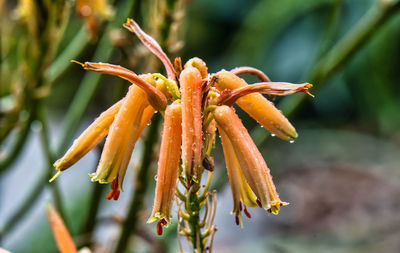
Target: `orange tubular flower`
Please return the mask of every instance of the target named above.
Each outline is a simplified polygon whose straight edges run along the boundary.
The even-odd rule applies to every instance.
[[[104,73],[111,75],[114,75],[129,81],[143,89],[148,98],[149,103],[157,110],[161,110],[161,111],[165,110],[167,104],[167,100],[164,94],[151,84],[142,77],[140,77],[134,73],[134,72],[120,66],[104,63],[98,63],[86,62],[83,64],[76,61],[72,61],[81,65],[85,70],[89,70],[97,72]]]
[[[169,221],[170,215],[170,211],[173,203],[178,174],[178,169],[180,157],[180,152],[182,137],[182,113],[181,104],[175,103],[167,107],[165,114],[165,118],[162,137],[158,167],[156,189],[153,210],[148,222],[150,223],[159,220],[157,227],[158,234],[162,234],[162,226],[171,222]]]
[[[167,106],[167,98],[158,88],[166,83],[173,86],[179,93],[178,88],[175,88],[176,84],[173,80],[167,79],[160,74],[147,74],[138,76],[133,72],[120,66],[104,63],[93,63],[89,62],[83,63],[72,61],[81,65],[84,69],[107,74],[114,75],[129,81],[133,84],[125,98],[105,112],[78,138],[64,156],[54,164],[58,172],[50,181],[54,180],[60,171],[67,169],[82,157],[108,135],[101,157],[100,162],[95,173],[91,174],[92,181],[98,181],[101,183],[108,183],[112,181],[111,190],[107,197],[109,199],[118,199],[127,167],[129,163],[134,146],[144,128],[146,127],[156,110],[163,112]],[[151,36],[145,35],[143,41],[161,59],[166,66],[168,74],[175,78],[173,69],[169,68],[170,64],[169,60],[156,42],[149,39]],[[138,36],[143,36],[143,32],[139,28]]]
[[[115,116],[119,111],[124,100],[120,100],[106,111],[101,114],[74,142],[70,149],[66,153],[65,155],[54,163],[54,166],[56,170],[62,171],[70,167],[74,164],[98,144],[101,140],[105,138],[109,132],[110,127],[114,120]],[[116,190],[109,194],[109,199],[113,198],[115,192],[115,194],[119,194],[119,190],[122,189],[122,185],[125,174],[134,146],[140,135],[151,119],[155,112],[154,108],[148,104],[143,113],[140,121],[140,125],[137,134],[131,136],[128,143],[127,150],[123,157],[118,175],[118,180],[116,180],[111,188]],[[117,199],[117,195],[114,198]]]
[[[121,166],[127,164],[127,162],[123,163],[124,158],[127,159],[126,154],[130,156],[135,142],[140,134],[140,124],[144,110],[149,104],[146,98],[146,96],[143,90],[136,86],[132,85],[129,90],[119,111],[115,118],[114,122],[111,126],[109,135],[107,137],[106,141],[96,173],[91,174],[92,178],[92,181],[98,181],[101,183],[108,183],[116,179],[121,172],[127,170]]]
[[[85,155],[106,137],[108,133],[115,116],[119,110],[124,100],[120,100],[106,111],[101,114],[78,138],[74,141],[71,147],[61,159],[57,160],[54,164],[56,170],[62,171],[70,167],[74,164]]]
[[[258,198],[257,203],[270,212],[277,214],[281,206],[286,204],[288,204],[280,200],[268,168],[262,156],[241,121],[232,108],[225,106],[219,106],[214,110],[213,114],[220,130],[221,128],[230,140],[243,173],[250,187]]]
[[[144,110],[140,121],[140,125],[139,129],[136,134],[132,134],[130,138],[127,150],[122,161],[118,175],[118,184],[122,190],[124,176],[125,178],[126,168],[127,168],[135,145],[140,136],[144,129],[149,123],[155,112],[155,110],[152,106],[148,105]]]
[[[231,213],[235,214],[236,224],[239,225],[239,220],[243,227],[241,214],[242,208],[242,202],[246,216],[251,217],[249,213],[246,208],[246,206],[254,207],[257,206],[257,198],[246,181],[237,158],[233,147],[228,137],[220,127],[218,130],[220,134],[222,143],[225,160],[226,165],[232,193],[234,207]]]
[[[197,180],[198,171],[201,161],[202,135],[202,121],[201,117],[202,113],[201,109],[202,99],[202,78],[198,69],[193,67],[188,67],[182,71],[180,78],[182,107],[182,129],[183,133],[182,146],[182,158],[183,166],[187,180],[190,184],[190,179]]]
[[[192,242],[194,251],[202,251],[212,246],[212,239],[217,228],[213,225],[217,203],[216,193],[210,194],[209,188],[215,167],[211,151],[215,143],[217,127],[221,138],[225,160],[233,198],[233,213],[237,224],[243,226],[242,210],[248,218],[252,218],[246,207],[259,206],[274,214],[278,214],[281,206],[289,204],[280,200],[266,163],[232,106],[235,102],[245,111],[273,134],[285,140],[292,140],[297,138],[296,130],[279,110],[261,94],[286,96],[298,92],[307,92],[313,85],[306,83],[298,85],[289,83],[273,82],[261,71],[251,67],[240,67],[229,72],[224,70],[209,76],[207,66],[204,61],[196,57],[187,61],[183,69],[181,58],[176,58],[173,65],[158,43],[141,29],[131,18],[123,26],[135,34],[150,51],[162,61],[166,71],[166,76],[159,73],[139,75],[123,67],[106,63],[78,62],[84,69],[117,76],[132,83],[126,96],[98,117],[74,142],[71,148],[54,165],[58,171],[56,175],[74,164],[106,137],[104,148],[96,172],[89,175],[95,181],[102,183],[111,183],[111,190],[106,198],[117,200],[120,194],[126,171],[136,142],[156,111],[160,111],[164,118],[153,209],[147,223],[157,221],[157,234],[162,234],[163,228],[170,223],[171,209],[176,193],[178,205],[178,232]],[[66,249],[74,243],[66,231],[58,233],[64,229],[58,225],[58,230],[54,232],[57,242],[63,244],[67,252],[76,252],[76,248]],[[262,82],[250,85],[236,75],[253,74]],[[81,0],[79,9],[84,12],[90,1]],[[206,184],[201,180],[205,170],[209,171]],[[178,181],[182,183],[182,191],[176,187]],[[105,0],[97,0],[93,2],[105,4]],[[50,210],[49,219],[54,216],[54,211]],[[64,232],[65,238],[60,237]]]
[[[269,101],[259,93],[253,93],[242,97],[237,100],[236,103],[253,118],[272,133],[284,140],[293,140],[297,138],[297,133],[295,129],[284,115]],[[234,74],[223,70],[214,75],[215,87],[221,91],[226,89],[231,90],[249,85],[245,81]]]
[[[313,97],[314,96],[307,90],[313,86],[309,83],[299,84],[295,84],[283,82],[264,82],[262,83],[258,83],[241,87],[236,89],[230,90],[224,90],[219,98],[219,102],[218,103],[226,105],[231,106],[240,98],[249,94],[257,92],[269,95],[285,96],[293,94],[299,92],[304,92],[308,94]]]
[[[47,208],[47,217],[54,236],[58,247],[61,253],[73,253],[78,252],[73,240],[64,223],[58,212],[56,210],[52,205],[48,205]]]

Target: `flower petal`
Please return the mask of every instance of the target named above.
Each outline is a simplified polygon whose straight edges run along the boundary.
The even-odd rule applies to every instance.
[[[256,200],[257,198],[246,181],[237,158],[233,147],[229,138],[223,130],[220,127],[218,131],[219,131],[221,138],[225,160],[226,165],[231,188],[234,205],[232,213],[236,215],[241,217],[241,210],[242,208],[241,203],[243,202],[244,205],[253,207],[257,205]]]
[[[280,206],[286,204],[280,200],[268,168],[262,156],[241,121],[232,108],[225,106],[218,106],[213,113],[214,116],[219,128],[225,132],[231,142],[241,168],[246,180],[260,202],[261,206],[268,210],[272,211],[275,215],[279,210]]]
[[[156,189],[152,214],[151,215],[148,221],[149,223],[154,221],[163,219],[167,222],[169,222],[170,212],[174,198],[175,190],[177,182],[179,161],[180,159],[180,150],[182,138],[182,105],[177,103],[167,107],[165,114],[165,118],[159,157],[158,166]]]
[[[242,97],[237,100],[236,103],[253,118],[272,133],[284,140],[292,140],[297,138],[297,133],[295,129],[284,115],[269,101],[259,93],[253,93]],[[239,88],[248,85],[245,81],[234,74],[224,70],[215,74],[215,87],[221,91],[226,89],[231,90]]]
[[[256,76],[260,81],[265,82],[271,82],[270,78],[264,73],[262,71],[252,67],[244,66],[242,67],[238,67],[231,70],[230,72],[236,75],[246,74],[250,74]]]
[[[129,140],[128,146],[125,152],[118,174],[118,184],[120,190],[123,186],[123,182],[128,165],[131,158],[134,147],[136,143],[144,129],[149,123],[155,112],[155,109],[151,106],[149,105],[144,109],[142,117],[140,122],[140,126],[138,131],[133,131],[132,135]]]
[[[283,82],[264,82],[245,86],[231,90],[224,90],[219,98],[220,102],[218,103],[231,106],[240,98],[249,94],[256,93],[261,93],[269,95],[284,96],[290,95],[299,92],[305,92],[310,95],[313,96],[313,95],[309,93],[308,89],[312,87],[312,85],[308,83],[299,84],[295,84]]]
[[[117,65],[110,64],[104,63],[98,63],[86,62],[83,64],[76,61],[72,61],[81,65],[84,69],[116,76],[129,81],[134,84],[140,87],[144,91],[148,98],[149,103],[157,110],[161,110],[162,111],[166,109],[167,103],[167,99],[164,94],[151,84],[142,77],[137,75],[132,71]]]
[[[101,183],[108,183],[114,180],[119,172],[125,153],[130,145],[133,145],[130,142],[133,136],[139,135],[141,121],[144,109],[149,105],[147,98],[143,90],[133,84],[129,89],[129,90],[119,111],[115,118],[106,141],[96,173],[92,174],[92,181],[98,181]]]
[[[182,150],[182,161],[186,177],[189,182],[192,178],[196,180],[198,171],[201,161],[202,135],[201,102],[202,104],[202,78],[198,69],[193,67],[188,67],[182,71],[180,77],[182,108],[182,129],[183,133]]]
[[[62,171],[68,168],[74,164],[79,160],[98,144],[102,140],[107,136],[110,127],[124,100],[120,100],[106,111],[101,114],[77,139],[73,143],[73,144],[63,157],[56,161],[54,164],[55,169]]]
[[[124,25],[125,28],[132,32],[136,34],[137,36],[148,49],[156,56],[161,60],[167,72],[168,78],[174,81],[176,80],[174,68],[171,62],[156,40],[155,40],[149,35],[145,33],[133,19],[128,18],[126,23]]]
[[[47,217],[58,247],[61,253],[71,253],[78,252],[74,242],[63,221],[59,214],[53,206],[49,204],[47,207]]]

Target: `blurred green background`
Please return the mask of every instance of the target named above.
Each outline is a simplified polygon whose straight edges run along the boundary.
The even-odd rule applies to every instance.
[[[85,23],[75,12],[74,2],[53,1],[63,7],[55,11],[37,14],[43,27],[50,22],[60,22],[48,33],[39,38],[38,52],[30,52],[29,28],[16,13],[18,2],[0,0],[1,16],[0,124],[1,129],[0,178],[0,246],[13,252],[57,252],[45,215],[45,202],[54,202],[54,195],[61,196],[65,219],[78,245],[89,245],[94,252],[112,252],[119,235],[119,229],[131,199],[135,171],[140,160],[142,145],[137,144],[126,181],[126,188],[118,202],[105,200],[108,186],[94,186],[86,175],[95,169],[99,153],[96,149],[59,177],[55,188],[46,182],[52,172],[51,164],[98,114],[124,95],[129,84],[116,78],[93,73],[86,73],[77,65],[68,62],[72,59],[83,61],[104,61],[128,67],[138,73],[154,71],[159,64],[140,44],[138,40],[121,27],[127,17],[132,17],[160,42],[171,57],[179,55],[184,62],[192,57],[198,56],[207,63],[210,73],[239,66],[252,66],[265,72],[272,80],[297,83],[312,82],[314,98],[297,94],[287,98],[273,98],[296,128],[300,138],[291,144],[269,136],[268,132],[238,109],[240,115],[271,169],[282,199],[291,203],[277,216],[267,215],[260,209],[250,209],[253,218],[244,220],[244,230],[236,226],[230,212],[233,205],[219,142],[213,152],[217,166],[213,182],[218,191],[217,232],[214,243],[214,252],[400,252],[400,145],[400,1],[352,0],[252,0],[140,1],[119,0],[112,4],[115,15],[99,23],[94,36],[89,40]],[[154,225],[145,224],[151,206],[155,183],[151,179],[145,204],[127,252],[176,252],[175,227],[171,227],[162,237],[156,237]],[[100,206],[92,225],[87,223],[93,201]],[[29,61],[37,62],[44,57],[49,59],[35,69]],[[46,10],[46,1],[37,1],[38,9]],[[58,36],[61,41],[56,48],[50,49]],[[15,148],[15,159],[5,162]],[[166,36],[164,23],[171,25]],[[153,164],[150,172],[153,178],[156,169]],[[245,76],[249,82],[257,82],[254,78]],[[28,124],[25,138],[20,137]],[[66,31],[57,35],[58,30]]]

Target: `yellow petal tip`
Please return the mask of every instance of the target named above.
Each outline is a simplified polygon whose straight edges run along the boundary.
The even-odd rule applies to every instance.
[[[49,183],[53,182],[59,175],[61,172],[59,169],[58,171],[49,181]]]

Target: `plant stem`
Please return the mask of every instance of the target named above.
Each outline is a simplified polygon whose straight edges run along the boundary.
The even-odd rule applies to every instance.
[[[12,146],[9,150],[6,156],[0,160],[0,174],[2,174],[13,163],[20,153],[24,146],[26,140],[29,135],[30,131],[30,128],[32,123],[36,117],[36,112],[37,102],[33,101],[30,108],[29,109],[28,113],[28,117],[24,123],[22,128],[18,134],[16,139]]]
[[[192,233],[192,238],[191,236],[193,249],[194,252],[199,252],[197,251],[203,252],[204,248],[203,241],[201,237],[201,231],[199,226],[200,220],[200,211],[201,207],[199,201],[198,196],[196,192],[191,192],[189,196],[188,196],[190,201],[189,201],[191,213],[190,212],[189,226]],[[192,185],[192,187],[201,188],[195,185]]]
[[[47,183],[49,177],[48,176],[48,171],[46,168],[39,177],[39,179],[33,187],[32,186],[30,192],[28,195],[22,202],[22,204],[16,208],[16,209],[11,216],[0,230],[0,237],[2,237],[12,230],[25,216],[36,201],[39,198],[45,187],[44,187]]]
[[[87,72],[85,75],[66,115],[64,131],[62,136],[57,154],[60,155],[66,150],[72,141],[75,133],[80,121],[88,106],[97,88],[102,75],[94,72]],[[120,3],[120,6],[116,7],[117,11],[115,18],[112,23],[108,24],[104,32],[104,34],[101,38],[92,61],[98,61],[107,62],[111,56],[113,50],[113,46],[108,35],[110,30],[114,27],[120,27],[126,17],[131,11],[136,1],[126,0]]]
[[[82,27],[73,39],[57,58],[54,61],[49,68],[47,73],[46,78],[49,83],[53,83],[57,79],[65,72],[70,65],[69,62],[81,54],[89,43],[89,38],[86,32],[86,27]]]
[[[48,126],[45,113],[44,108],[41,102],[38,109],[38,117],[41,123],[41,129],[40,136],[41,142],[48,168],[47,179],[51,178],[53,173],[53,163],[55,159],[54,155],[50,149],[49,133]],[[53,182],[50,186],[52,194],[55,204],[56,208],[60,214],[63,219],[66,226],[68,229],[68,222],[64,207],[63,206],[61,194],[57,182]]]
[[[96,224],[97,214],[100,206],[101,200],[104,196],[103,194],[102,194],[104,190],[104,186],[100,184],[96,183],[92,186],[91,192],[92,191],[90,198],[89,208],[87,213],[86,215],[85,222],[79,232],[79,234],[85,234],[86,238],[90,239],[81,245],[79,245],[79,249],[80,248],[84,246],[90,246],[92,243],[92,233],[94,230]]]
[[[396,12],[400,7],[400,1],[388,1],[384,3],[381,0],[379,3],[375,4],[345,36],[316,63],[307,81],[314,85],[314,91],[320,89],[324,81],[346,64],[351,57],[362,49],[367,43],[369,38],[379,30]],[[305,102],[306,94],[301,94],[283,99],[279,106],[283,113],[287,116],[294,114],[304,100]],[[252,134],[257,135],[257,145],[262,145],[267,140],[268,136],[259,134],[260,130],[256,129]]]
[[[320,60],[316,65],[310,79],[312,83],[318,83],[322,80],[324,80],[336,71],[367,43],[369,38],[378,31],[381,26],[393,15],[400,5],[399,2],[395,4],[386,4],[378,3],[374,5],[348,33],[345,37],[341,40],[329,51],[327,55]]]
[[[133,198],[131,202],[129,207],[128,214],[123,225],[121,234],[116,249],[115,253],[122,253],[126,250],[131,233],[136,229],[138,218],[138,214],[143,208],[145,195],[150,175],[150,167],[152,163],[152,159],[154,146],[158,139],[159,133],[158,131],[161,120],[161,116],[158,112],[154,117],[151,125],[147,134],[146,139],[144,143],[144,150],[143,150],[141,166],[138,172],[133,193]]]

